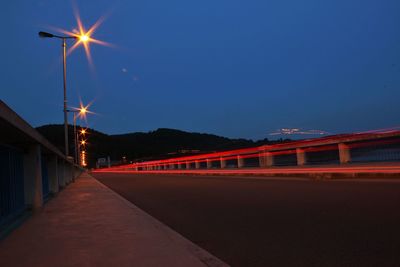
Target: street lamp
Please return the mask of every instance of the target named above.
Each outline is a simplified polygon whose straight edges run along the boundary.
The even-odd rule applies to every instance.
[[[82,141],[78,142],[81,144],[78,146],[79,150],[79,163],[84,167],[86,167],[87,163],[86,162],[86,156],[87,154],[85,149],[86,147],[87,142],[85,136],[87,133],[87,129],[82,129],[81,128],[80,133],[82,137]],[[81,145],[82,147],[82,152],[81,149]]]
[[[63,56],[63,83],[64,103],[63,107],[64,115],[64,128],[65,150],[65,154],[67,158],[69,156],[68,137],[68,129],[67,102],[66,81],[66,41],[67,39],[71,39],[78,40],[85,43],[85,42],[89,41],[89,37],[87,35],[73,36],[61,36],[41,31],[38,33],[40,38],[57,38],[62,40]]]
[[[81,107],[81,108],[74,110],[67,110],[67,112],[71,112],[73,113],[73,117],[74,135],[74,147],[75,163],[77,163],[78,164],[80,162],[78,158],[79,156],[79,152],[78,138],[78,134],[76,128],[76,121],[77,117],[85,117],[88,111],[86,107]],[[83,131],[82,129],[81,133]]]

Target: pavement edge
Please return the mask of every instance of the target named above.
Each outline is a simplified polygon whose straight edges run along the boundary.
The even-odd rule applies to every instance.
[[[168,237],[173,242],[183,247],[207,266],[212,267],[226,267],[231,265],[229,265],[207,251],[192,242],[180,234],[147,213],[129,201],[96,179],[88,173],[87,174],[97,183],[102,187],[110,191],[114,195],[126,204],[128,207],[137,211],[151,224],[155,227],[163,231]]]

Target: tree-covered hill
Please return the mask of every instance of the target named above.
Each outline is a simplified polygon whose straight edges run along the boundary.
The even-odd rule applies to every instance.
[[[193,133],[172,129],[161,128],[154,131],[146,132],[139,132],[115,135],[108,135],[92,129],[88,129],[87,142],[88,140],[87,150],[89,166],[93,167],[98,158],[104,158],[109,156],[113,162],[121,161],[124,156],[128,162],[131,161],[161,158],[191,154],[202,153],[248,147],[269,143],[267,139],[256,142],[245,139],[232,139],[211,134],[197,133]],[[37,128],[37,130],[62,151],[64,151],[64,130],[63,125],[45,125]],[[74,150],[73,133],[73,126],[69,127],[69,140],[70,154],[72,155]]]

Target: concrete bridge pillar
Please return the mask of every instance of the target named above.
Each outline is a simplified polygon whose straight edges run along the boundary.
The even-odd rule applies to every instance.
[[[178,169],[182,169],[182,163],[178,163],[177,166]]]
[[[175,169],[175,164],[169,164],[170,169]]]
[[[225,168],[226,168],[226,161],[222,156],[220,159],[220,165],[222,169]]]
[[[260,167],[264,168],[273,166],[274,164],[274,158],[272,153],[265,150],[259,152],[259,163]]]
[[[339,143],[338,145],[339,155],[340,163],[343,164],[351,162],[351,156],[350,149],[349,145],[348,145],[344,143]]]
[[[39,144],[35,144],[30,146],[27,151],[24,155],[24,187],[25,201],[27,205],[34,209],[38,209],[43,206],[42,176],[41,163],[42,158],[41,155],[41,148]]]
[[[55,193],[57,193],[59,190],[58,163],[58,159],[56,155],[49,155],[47,161],[48,170],[49,184],[50,192]]]
[[[238,168],[243,168],[244,166],[244,161],[242,156],[238,155],[237,158],[237,162]]]
[[[206,159],[207,169],[211,169],[212,167],[212,161],[210,159]]]
[[[298,166],[302,166],[306,164],[307,162],[306,153],[304,149],[302,148],[296,148],[297,164]]]
[[[195,167],[196,169],[200,169],[200,162],[199,161],[195,161]]]
[[[191,167],[190,166],[190,162],[186,162],[186,169],[190,169]]]
[[[267,167],[271,167],[274,166],[275,162],[274,164],[274,155],[270,152],[266,152],[265,157],[266,161],[266,165]]]

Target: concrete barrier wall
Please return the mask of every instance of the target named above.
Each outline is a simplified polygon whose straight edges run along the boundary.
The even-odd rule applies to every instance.
[[[0,164],[0,185],[8,185],[1,190],[0,203],[1,210],[0,217],[0,227],[21,211],[21,205],[14,205],[15,199],[22,200],[24,208],[35,210],[41,208],[48,196],[57,194],[59,190],[71,183],[84,170],[79,166],[75,165],[71,159],[65,157],[61,152],[9,107],[4,102],[0,101],[0,126],[2,130],[0,132],[0,145],[3,151],[4,156],[3,161],[8,160],[5,164]],[[19,184],[15,181],[21,177],[15,173],[21,173],[23,177],[23,190],[18,189],[22,187],[13,184]],[[15,154],[20,155],[20,161],[17,157],[5,156]]]

